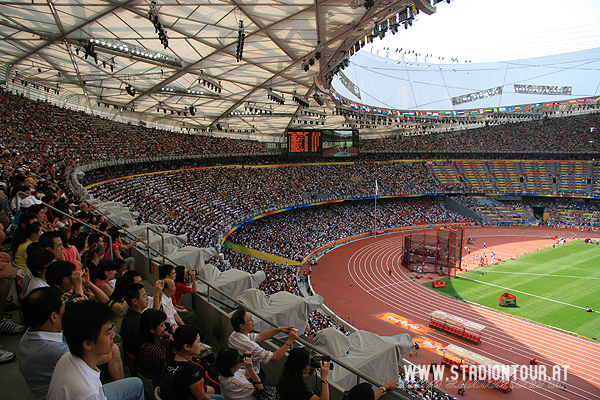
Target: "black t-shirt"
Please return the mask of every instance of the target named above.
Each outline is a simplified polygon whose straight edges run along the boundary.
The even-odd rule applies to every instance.
[[[313,397],[314,393],[307,388],[309,387],[300,384],[290,383],[288,387],[287,393],[283,394],[279,394],[281,399],[290,400],[308,400]]]
[[[124,316],[121,325],[121,337],[123,341],[123,350],[133,355],[137,355],[137,342],[139,334],[140,328],[141,313],[138,312],[132,309],[128,309],[127,313]]]
[[[194,399],[194,397],[190,391],[189,386],[201,380],[202,378],[198,367],[195,363],[184,361],[185,362],[173,361],[167,365],[167,366],[160,376],[160,388],[161,398],[164,400],[177,400]]]

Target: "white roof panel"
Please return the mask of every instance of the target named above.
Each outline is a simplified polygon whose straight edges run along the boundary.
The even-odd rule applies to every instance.
[[[56,101],[89,111],[100,112],[110,118],[122,118],[113,105],[135,108],[135,113],[127,111],[129,117],[154,123],[159,119],[163,126],[185,126],[204,130],[217,124],[255,131],[255,137],[279,139],[301,108],[290,99],[293,92],[306,97],[314,110],[324,110],[311,99],[318,82],[324,96],[328,98],[327,87],[323,87],[323,76],[331,63],[372,28],[373,20],[383,20],[409,4],[409,0],[394,0],[366,9],[360,3],[352,9],[349,2],[340,0],[252,0],[241,2],[209,0],[192,0],[184,3],[177,0],[157,1],[156,8],[168,37],[168,49],[161,43],[153,23],[148,19],[149,5],[145,0],[134,0],[118,3],[94,0],[56,0],[51,3],[18,0],[0,4],[0,62],[6,75],[0,78],[10,89],[33,95],[31,86],[20,85],[20,79],[60,88]],[[249,103],[272,111],[273,115],[231,116],[231,111],[242,109]],[[89,38],[119,41],[127,46],[128,52],[96,43],[87,58],[84,46],[90,46]],[[221,83],[223,89],[220,94],[198,84],[201,69]],[[239,19],[243,21],[245,35],[242,60],[236,61]],[[314,56],[319,41],[322,57],[306,73],[301,65]],[[266,97],[269,88],[286,97],[284,106],[272,102]],[[168,57],[144,58],[141,54],[160,53]],[[208,94],[192,95],[187,93],[188,89],[204,90]],[[163,86],[177,88],[185,93],[162,91]],[[341,118],[332,117],[333,125],[323,128],[337,128]],[[190,105],[197,105],[196,116],[188,113]],[[136,90],[132,97],[125,89],[129,85]],[[20,78],[11,83],[18,71]],[[156,109],[168,109],[167,114]]]

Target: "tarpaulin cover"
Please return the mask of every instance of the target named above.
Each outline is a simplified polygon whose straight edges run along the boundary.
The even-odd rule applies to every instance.
[[[187,246],[182,248],[178,248],[174,251],[165,255],[176,265],[182,265],[186,267],[186,269],[196,269],[198,272],[200,268],[205,265],[205,261],[217,254],[215,249],[212,247],[204,248],[200,248],[192,246]],[[152,248],[161,248],[154,239],[160,239],[157,235],[151,239]],[[163,264],[163,257],[155,254],[154,261],[159,264]],[[173,244],[177,242],[165,244],[165,250],[171,251],[174,249],[168,245]],[[167,260],[164,261],[170,264],[171,262]],[[146,248],[142,244],[141,247]]]
[[[334,328],[327,328],[317,334],[315,338],[315,344],[322,354],[335,356],[342,362],[381,383],[386,383],[392,380],[398,380],[398,367],[400,359],[410,351],[412,344],[411,336],[406,333],[385,337],[366,331],[358,331],[345,336]],[[357,384],[357,376],[336,365],[329,375],[330,381],[334,382],[346,390],[348,390]]]
[[[319,308],[323,303],[323,297],[319,295],[315,295],[303,298],[295,295],[286,291],[282,291],[269,295],[257,289],[249,289],[238,295],[236,299],[245,305],[253,314],[258,315],[276,324],[276,326],[294,326],[298,331],[299,335],[304,333],[308,324],[308,315]],[[255,330],[260,332],[274,328],[271,325],[259,319],[255,319]]]
[[[241,293],[249,289],[255,288],[265,281],[265,273],[262,271],[258,271],[254,274],[235,269],[230,269],[221,273],[214,265],[207,264],[198,269],[198,277],[207,281],[213,286],[227,294],[233,298],[235,298]],[[210,294],[211,298],[218,300],[234,308],[234,303],[214,290],[210,290]],[[199,282],[196,289],[200,293],[207,294],[208,290],[208,286]]]

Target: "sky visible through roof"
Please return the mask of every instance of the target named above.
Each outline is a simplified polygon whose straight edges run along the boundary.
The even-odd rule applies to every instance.
[[[413,62],[446,63],[461,63],[470,62],[475,63],[516,60],[564,53],[600,47],[600,0],[546,0],[542,1],[526,0],[453,0],[449,5],[445,2],[437,4],[437,12],[432,15],[419,14],[411,27],[406,30],[402,29],[395,35],[388,34],[383,40],[375,39],[373,45],[367,45],[364,49],[380,56]]]

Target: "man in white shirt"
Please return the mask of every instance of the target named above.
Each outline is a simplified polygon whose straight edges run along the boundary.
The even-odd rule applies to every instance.
[[[70,351],[62,356],[55,367],[48,391],[47,400],[144,400],[144,389],[140,378],[128,378],[102,385],[100,379],[100,372],[96,366],[108,361],[112,356],[113,340],[115,336],[111,320],[112,310],[105,304],[89,300],[85,300],[71,304],[67,307],[62,320],[63,333]]]
[[[231,323],[234,330],[228,340],[229,347],[236,349],[240,355],[250,352],[254,370],[258,375],[260,372],[260,364],[267,364],[271,362],[275,362],[282,358],[292,345],[298,336],[297,331],[293,326],[275,328],[270,330],[259,333],[254,333],[254,321],[251,315],[243,309],[238,309],[232,313]],[[275,352],[271,352],[263,348],[257,343],[271,338],[281,332],[288,333],[288,337],[285,343]]]
[[[22,337],[18,348],[19,364],[20,370],[33,395],[34,399],[45,399],[55,366],[60,358],[69,351],[67,344],[63,339],[61,323],[65,308],[62,297],[62,293],[58,288],[43,287],[32,290],[22,301],[22,312],[25,324],[30,327]],[[113,356],[107,364],[109,374],[112,379],[123,379],[123,368],[119,348],[113,347]]]
[[[172,302],[172,296],[175,294],[176,288],[174,281],[169,278],[163,279],[164,285],[162,292],[161,301],[161,305],[160,309],[166,314],[167,318],[166,322],[170,323],[173,333],[177,328],[177,327],[184,324],[181,318],[178,314]],[[154,299],[148,299],[148,307],[153,308],[154,303]]]
[[[65,309],[60,290],[55,288],[45,287],[34,291],[23,299],[22,310],[25,323],[30,327],[21,339],[18,348],[19,365],[21,373],[30,389],[31,393],[36,400],[41,400],[46,398],[48,387],[56,364],[63,355],[68,352],[68,346],[63,340],[61,329],[61,320]]]

